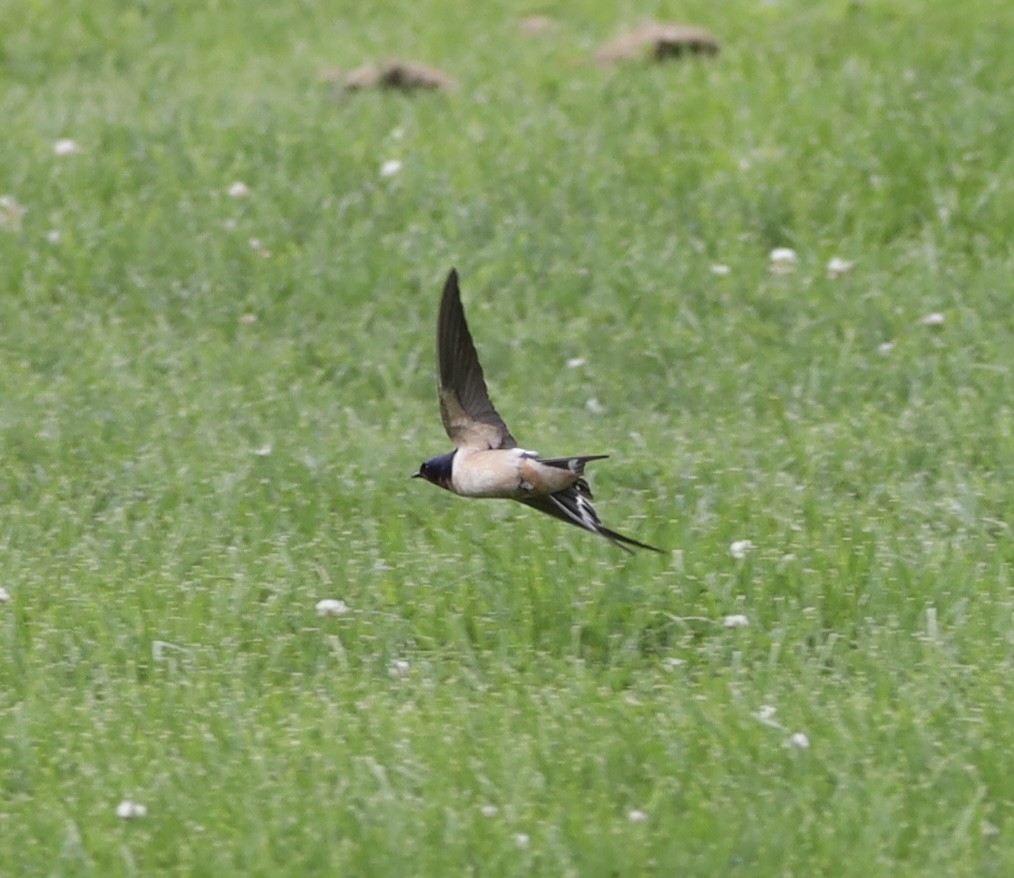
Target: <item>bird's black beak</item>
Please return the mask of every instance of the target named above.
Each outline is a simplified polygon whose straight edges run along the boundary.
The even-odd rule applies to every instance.
[[[416,473],[412,474],[410,478],[418,478],[423,476],[421,475],[423,475],[421,471],[417,471]]]

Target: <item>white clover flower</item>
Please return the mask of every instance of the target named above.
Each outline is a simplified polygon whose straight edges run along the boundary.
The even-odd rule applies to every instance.
[[[234,199],[241,199],[249,197],[252,191],[248,185],[241,181],[235,181],[227,188],[227,194]]]
[[[256,314],[252,313],[245,313],[239,317],[239,322],[244,325],[251,325],[257,322],[258,318]]]
[[[51,229],[46,234],[46,239],[48,243],[55,245],[60,243],[62,236],[60,230],[56,229]]]
[[[839,257],[833,257],[829,262],[827,266],[827,274],[829,278],[834,279],[839,277],[851,271],[854,266],[854,261],[846,260]]]
[[[273,447],[269,442],[253,450],[253,455],[261,457],[266,457],[272,455]]]
[[[648,821],[648,813],[638,809],[633,809],[628,812],[627,817],[631,823],[643,823]]]
[[[493,818],[497,816],[500,810],[499,807],[494,804],[485,804],[480,807],[480,812],[484,817]]]
[[[759,707],[756,716],[758,721],[767,726],[778,729],[782,728],[781,724],[777,721],[776,716],[777,710],[775,706],[766,704]]]
[[[250,238],[248,244],[257,254],[263,258],[267,258],[272,255],[270,250],[259,238]]]
[[[667,657],[662,661],[663,666],[666,670],[673,671],[685,665],[687,662],[683,659],[675,657]]]
[[[731,269],[728,265],[716,263],[711,265],[710,268],[711,273],[717,276],[726,276],[730,274]]]
[[[808,736],[802,732],[796,732],[790,736],[787,742],[788,746],[795,749],[805,750],[810,748],[810,742]]]
[[[13,196],[8,195],[4,195],[0,197],[0,230],[15,231],[20,228],[21,220],[28,210],[16,200]]]
[[[752,541],[747,539],[733,541],[729,547],[730,553],[735,560],[743,560],[754,547]]]
[[[771,250],[769,256],[769,269],[772,274],[787,274],[793,272],[796,268],[798,264],[798,257],[796,253],[793,249],[785,247],[781,247]]]
[[[882,343],[877,346],[877,352],[882,355],[886,355],[892,352],[897,344],[893,339]]]
[[[147,814],[147,809],[145,805],[129,800],[123,800],[116,806],[116,816],[124,820],[130,820],[145,817]]]
[[[338,617],[346,615],[349,611],[347,604],[343,600],[337,599],[323,599],[318,601],[315,608],[318,616],[323,617]]]
[[[74,155],[82,153],[83,151],[79,144],[72,139],[64,138],[54,142],[53,147],[54,154],[61,157]]]
[[[593,414],[599,414],[604,413],[605,409],[598,399],[593,397],[587,400],[585,406],[587,411]]]
[[[530,837],[527,833],[519,832],[514,834],[513,839],[516,846],[520,848],[527,848],[530,843]]]
[[[724,617],[723,624],[725,628],[732,628],[745,627],[749,625],[749,620],[747,616],[743,614],[731,614]]]
[[[943,313],[937,312],[933,312],[923,317],[921,321],[922,324],[928,327],[937,327],[942,326],[945,322],[945,317]]]
[[[574,357],[576,358],[571,358],[566,361],[566,366],[569,368],[578,368],[584,366],[587,360],[583,357]]]
[[[392,661],[389,667],[389,674],[393,677],[405,677],[411,672],[411,665],[407,660],[401,659],[397,659]]]
[[[0,586],[0,604],[7,603],[10,599],[10,593],[4,588]]]
[[[389,178],[395,176],[402,170],[403,164],[400,160],[394,159],[385,161],[381,166],[380,171],[380,176],[383,178]]]

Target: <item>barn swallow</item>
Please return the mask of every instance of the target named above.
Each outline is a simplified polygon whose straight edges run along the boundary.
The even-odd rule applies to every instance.
[[[438,318],[437,335],[440,410],[445,429],[455,446],[455,451],[426,460],[412,478],[423,478],[446,490],[464,497],[512,499],[603,537],[628,553],[633,546],[657,552],[661,550],[603,527],[591,503],[592,494],[583,473],[587,462],[607,458],[607,454],[546,459],[519,446],[489,398],[484,376],[464,314],[456,270],[452,269],[445,284]]]

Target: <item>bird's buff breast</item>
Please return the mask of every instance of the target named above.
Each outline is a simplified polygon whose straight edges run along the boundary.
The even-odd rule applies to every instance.
[[[521,449],[476,451],[463,456],[460,451],[455,456],[452,473],[452,490],[462,496],[517,499],[554,493],[570,486],[576,481],[577,476],[569,471],[547,466],[538,462],[531,453]]]

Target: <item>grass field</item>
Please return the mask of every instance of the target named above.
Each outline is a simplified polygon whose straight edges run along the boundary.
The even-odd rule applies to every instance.
[[[36,0],[0,10],[0,598],[0,875],[14,875],[1004,876],[1014,874],[1014,104],[1014,13],[993,0],[866,2],[506,3],[144,3]],[[588,469],[604,523],[668,551],[634,556],[515,504],[467,502],[408,478],[422,460],[450,449],[436,410],[433,332],[441,283],[454,264],[495,403],[522,444],[550,455],[610,453]],[[602,67],[588,61],[600,42],[650,17],[705,24],[724,41],[717,59]],[[452,93],[336,95],[319,72],[390,55],[437,63],[459,82]],[[555,26],[533,37],[517,25],[526,13],[548,13]],[[770,250],[794,248],[795,271],[771,273]],[[343,600],[345,614],[319,617],[320,599]],[[133,820],[116,816],[124,800],[147,808]],[[830,278],[833,257],[855,265]]]

